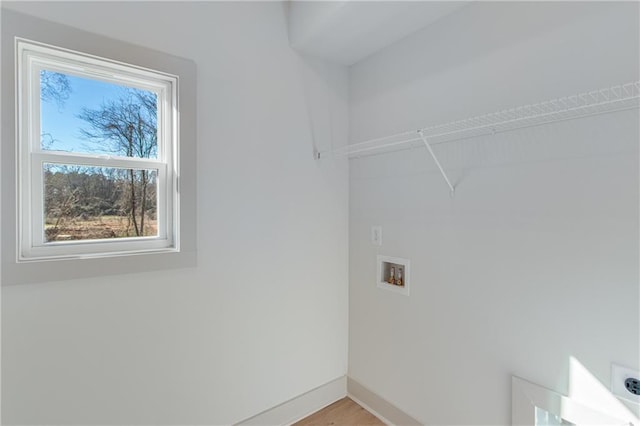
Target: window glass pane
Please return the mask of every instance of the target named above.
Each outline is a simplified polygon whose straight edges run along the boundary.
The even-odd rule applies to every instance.
[[[157,169],[126,169],[44,163],[43,167],[44,189],[44,225],[46,242],[57,241],[107,239],[129,237],[157,236]]]
[[[153,92],[46,70],[40,71],[41,102],[41,149],[142,158],[157,158],[157,95]]]

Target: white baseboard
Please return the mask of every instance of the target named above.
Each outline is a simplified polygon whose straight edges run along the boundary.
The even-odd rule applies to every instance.
[[[371,391],[356,381],[349,377],[347,380],[347,396],[379,418],[381,420],[388,425],[405,426],[415,426],[424,424],[407,414],[398,408],[375,393]]]
[[[288,426],[343,398],[347,395],[347,377],[343,376],[316,388],[270,409],[251,417],[236,424],[236,426]]]

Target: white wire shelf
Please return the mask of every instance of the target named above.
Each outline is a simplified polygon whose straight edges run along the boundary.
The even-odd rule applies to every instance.
[[[602,89],[500,111],[488,114],[426,127],[353,144],[333,150],[317,152],[318,160],[329,156],[352,158],[417,147],[426,145],[437,164],[439,164],[429,145],[436,144],[502,132],[607,113],[632,109],[640,107],[640,81]],[[441,170],[452,192],[453,188],[449,183],[443,171]]]

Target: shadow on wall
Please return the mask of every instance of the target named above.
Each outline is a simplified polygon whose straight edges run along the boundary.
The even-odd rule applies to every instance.
[[[315,58],[298,54],[297,58],[299,78],[309,121],[310,137],[314,157],[317,158],[317,152],[331,150],[346,145],[347,141],[340,129],[347,129],[347,111],[346,107],[347,79],[346,67],[334,64]]]
[[[535,2],[492,3],[482,2],[468,5],[457,12],[447,16],[411,35],[388,51],[384,63],[376,63],[376,56],[371,60],[365,59],[353,66],[377,66],[381,75],[393,75],[397,77],[386,81],[376,81],[376,93],[380,93],[449,71],[489,56],[494,52],[513,46],[520,45],[541,35],[548,35],[558,28],[596,14],[601,14],[607,11],[607,5],[596,3],[584,3],[578,8],[570,2],[545,3],[543,8]],[[362,101],[365,97],[355,97],[352,102]],[[446,44],[442,39],[442,34],[446,35]]]

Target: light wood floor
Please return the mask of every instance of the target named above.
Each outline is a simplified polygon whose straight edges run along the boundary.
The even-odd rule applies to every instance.
[[[384,426],[386,424],[349,398],[346,397],[294,424],[293,426],[320,426],[341,425],[345,426],[358,425]]]

